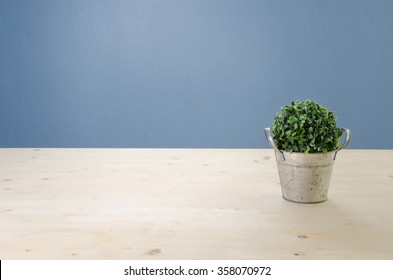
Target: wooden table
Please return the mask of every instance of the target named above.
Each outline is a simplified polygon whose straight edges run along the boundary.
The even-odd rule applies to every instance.
[[[249,149],[0,149],[0,259],[393,259],[393,150],[345,150],[338,153],[332,177],[328,201],[322,204],[306,205],[288,202],[282,198],[273,150]]]

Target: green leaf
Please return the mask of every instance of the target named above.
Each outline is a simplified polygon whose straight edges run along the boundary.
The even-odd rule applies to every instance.
[[[325,152],[335,150],[338,146],[340,134],[344,133],[336,126],[336,119],[333,112],[329,112],[327,108],[311,100],[297,101],[292,101],[290,105],[281,107],[281,113],[276,113],[272,127],[272,132],[275,143],[279,149],[292,152],[301,152],[305,153],[320,152]]]

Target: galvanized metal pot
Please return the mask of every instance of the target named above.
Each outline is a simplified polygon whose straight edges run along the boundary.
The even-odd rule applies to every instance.
[[[269,143],[274,148],[279,175],[283,198],[291,202],[304,203],[320,203],[326,201],[334,162],[338,151],[346,147],[349,142],[351,135],[350,129],[343,129],[346,133],[346,137],[345,141],[337,150],[326,153],[311,153],[307,154],[301,153],[291,153],[280,150],[275,145],[270,128],[265,128],[265,135]]]

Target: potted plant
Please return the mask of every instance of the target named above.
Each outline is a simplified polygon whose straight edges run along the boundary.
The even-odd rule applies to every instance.
[[[311,100],[295,101],[289,105],[281,107],[281,114],[276,113],[272,128],[265,128],[265,135],[270,145],[274,148],[279,175],[283,198],[289,201],[301,203],[319,203],[327,200],[328,190],[334,162],[338,151],[346,147],[350,140],[351,134],[349,129],[341,128],[337,128],[336,123],[336,119],[333,112],[329,112],[328,109]],[[343,144],[338,143],[343,132],[347,135]]]

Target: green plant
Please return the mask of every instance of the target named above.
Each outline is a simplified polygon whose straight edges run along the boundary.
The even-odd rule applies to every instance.
[[[336,119],[333,112],[329,112],[328,109],[311,100],[294,101],[288,106],[281,107],[281,115],[277,111],[272,127],[272,134],[277,148],[288,152],[313,153],[321,152],[325,153],[337,149],[339,145],[339,139],[343,131],[336,127]]]

